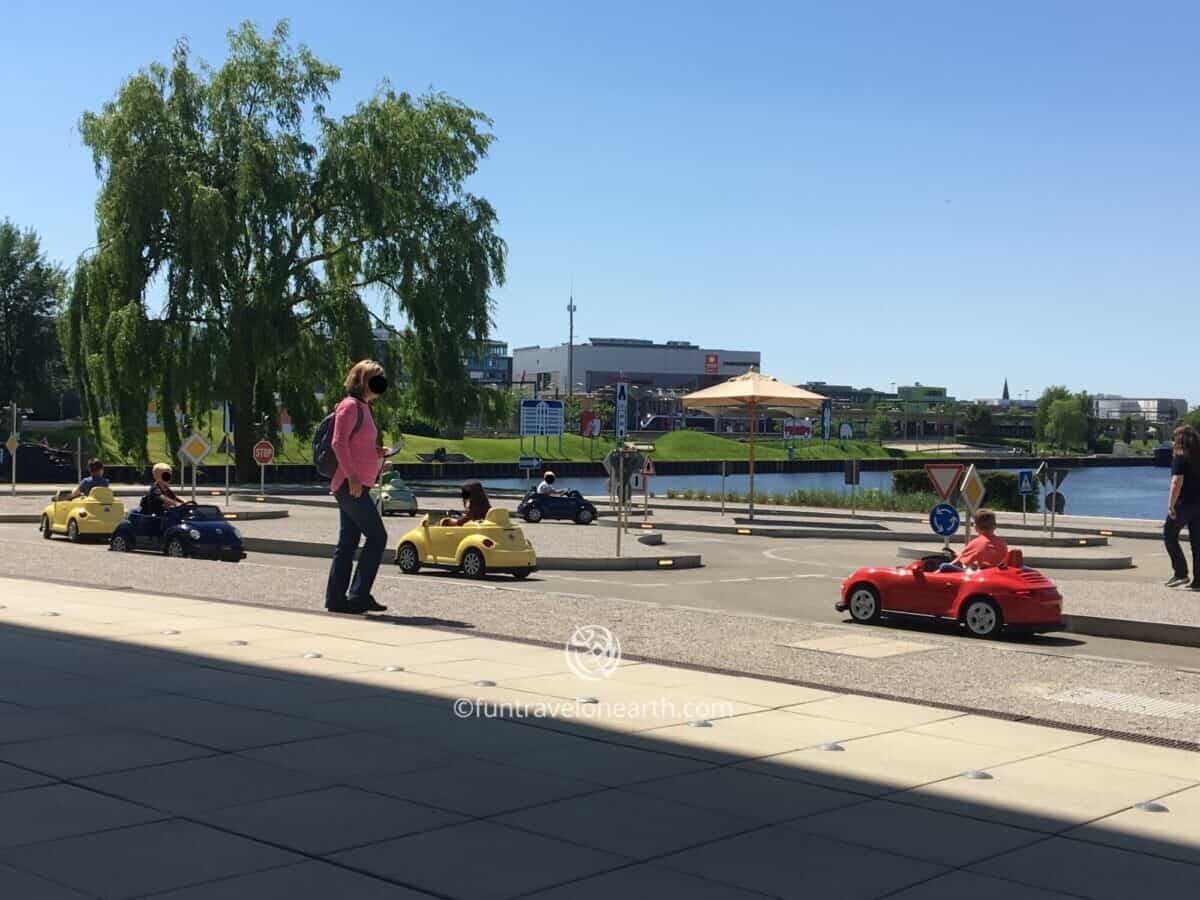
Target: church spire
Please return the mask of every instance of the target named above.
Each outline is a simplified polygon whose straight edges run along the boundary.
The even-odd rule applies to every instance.
[[[1010,399],[1009,388],[1007,378],[1005,378],[1002,395],[1002,399],[1006,401]]]

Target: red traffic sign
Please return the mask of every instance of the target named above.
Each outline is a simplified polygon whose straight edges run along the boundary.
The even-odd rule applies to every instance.
[[[964,464],[927,464],[924,468],[935,490],[942,500],[947,500],[955,488],[964,470]]]
[[[252,451],[255,462],[262,466],[270,464],[273,459],[275,451],[273,445],[268,441],[264,439],[255,444]]]
[[[645,476],[654,476],[656,474],[652,458],[648,456],[646,456],[640,475]]]

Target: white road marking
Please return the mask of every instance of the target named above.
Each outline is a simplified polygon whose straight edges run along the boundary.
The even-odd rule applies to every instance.
[[[774,581],[787,580],[789,576],[761,576],[754,579],[757,581]]]
[[[720,579],[717,583],[743,583],[752,581],[752,578],[733,578],[729,579]]]

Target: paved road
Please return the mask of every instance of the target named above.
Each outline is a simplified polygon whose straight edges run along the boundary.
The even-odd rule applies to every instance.
[[[528,589],[607,601],[617,600],[673,609],[730,613],[828,626],[847,619],[832,609],[843,577],[856,567],[873,562],[894,564],[899,543],[877,542],[858,544],[828,540],[783,540],[750,536],[722,536],[672,532],[666,547],[671,553],[701,553],[705,560],[704,568],[674,572],[539,572],[523,584]],[[1027,638],[1009,645],[1026,651],[1090,659],[1110,659],[1200,672],[1200,649],[1073,635]],[[243,567],[264,567],[269,571],[300,570],[315,573],[326,572],[329,563],[325,559],[257,553]],[[1098,582],[1143,582],[1152,577],[1142,569],[1108,573],[1071,572],[1071,578]],[[6,545],[43,543],[31,526],[0,525],[0,538]],[[892,630],[959,639],[952,626],[931,630],[926,624],[895,623]],[[70,550],[82,552],[106,552],[103,544],[84,544]],[[384,579],[410,580],[386,566],[381,575]],[[578,532],[578,527],[564,524],[540,526]],[[492,583],[507,586],[507,579],[496,578]],[[449,578],[431,572],[422,578]],[[615,543],[615,530],[604,531]]]

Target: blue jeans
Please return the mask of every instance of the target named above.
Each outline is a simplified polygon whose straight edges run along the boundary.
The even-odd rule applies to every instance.
[[[325,608],[364,605],[369,599],[387,541],[387,533],[376,505],[365,486],[357,498],[350,495],[348,482],[344,482],[334,494],[339,510],[339,534],[331,565],[326,591]],[[359,541],[364,535],[366,539],[351,584],[351,571]]]

